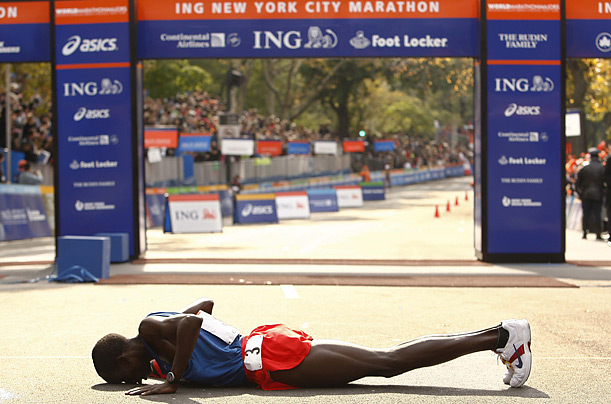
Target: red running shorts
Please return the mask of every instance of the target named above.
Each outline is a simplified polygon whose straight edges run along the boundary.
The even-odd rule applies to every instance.
[[[273,325],[265,325],[257,327],[247,336],[243,338],[242,355],[244,360],[248,340],[256,336],[262,336],[262,341],[260,350],[262,366],[261,370],[250,371],[245,366],[246,376],[250,381],[256,383],[262,390],[278,390],[293,389],[297,387],[288,385],[272,380],[269,374],[270,371],[284,370],[291,369],[299,365],[308,354],[310,352],[312,337],[302,331],[292,329],[282,324],[277,324]]]

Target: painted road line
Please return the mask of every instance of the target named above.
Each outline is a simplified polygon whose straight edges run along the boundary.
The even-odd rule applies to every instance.
[[[290,299],[299,299],[300,297],[293,285],[280,285],[281,288],[285,296],[285,298]]]

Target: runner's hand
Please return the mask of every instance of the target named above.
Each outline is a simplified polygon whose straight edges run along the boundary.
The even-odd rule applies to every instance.
[[[177,392],[178,384],[170,384],[164,381],[164,383],[148,385],[137,387],[130,390],[125,393],[127,395],[142,395],[142,396],[158,394],[171,394]]]

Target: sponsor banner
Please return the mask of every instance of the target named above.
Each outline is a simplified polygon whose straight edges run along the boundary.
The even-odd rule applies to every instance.
[[[363,206],[363,196],[362,191],[360,186],[335,186],[334,188],[337,194],[338,205],[340,208],[351,207],[359,207]]]
[[[167,199],[166,218],[166,224],[169,223],[170,227],[163,230],[174,233],[197,233],[218,232],[222,232],[222,220],[220,200],[218,194],[211,194],[207,195],[169,195]]]
[[[132,133],[131,70],[129,64],[129,2],[125,0],[103,1],[56,1],[56,30],[55,53],[57,57],[56,76],[57,107],[59,112],[57,119],[57,162],[59,182],[57,187],[59,235],[88,235],[107,232],[122,232],[130,234],[130,256],[134,256],[134,189],[132,167]]]
[[[174,127],[169,128],[145,128],[144,133],[144,147],[147,148],[157,147],[158,148],[169,148],[173,149],[178,147],[178,129]]]
[[[127,0],[95,0],[77,1],[71,0],[69,1],[55,1],[55,25],[62,25],[93,24],[104,23],[129,23],[129,8]]]
[[[255,143],[253,139],[227,138],[223,138],[221,141],[221,151],[223,155],[251,156],[254,154],[255,147]]]
[[[51,232],[42,195],[39,187],[35,186],[13,185],[3,185],[0,188],[0,241],[16,240],[40,237],[51,237]]]
[[[310,154],[310,142],[308,141],[290,141],[289,143],[288,141],[287,152],[289,154],[306,154],[306,155]]]
[[[50,1],[37,1],[33,2],[0,2],[0,63],[27,62],[45,62],[51,60],[50,35]]]
[[[110,24],[57,25],[56,29],[56,61],[57,65],[69,65],[74,63],[89,64],[97,64],[102,63],[106,64],[113,63],[129,63],[129,28],[128,24],[119,24],[114,23]]]
[[[600,19],[570,19],[567,9],[566,32],[566,56],[577,58],[607,58],[611,57],[611,25],[609,22],[611,19],[611,2],[599,2],[600,6],[598,14]]]
[[[562,188],[560,156],[562,151],[561,138],[561,65],[490,65],[488,69],[488,164],[486,168],[488,175],[488,253],[560,253],[562,249],[561,209],[561,201],[558,197]]]
[[[385,186],[383,182],[369,182],[365,183],[360,184],[362,191],[362,198],[364,201],[377,200],[385,200]]]
[[[578,20],[602,20],[606,19],[608,20],[611,15],[611,2],[608,0],[603,1],[601,0],[566,0],[565,7],[566,9],[565,14],[567,20],[575,19]]]
[[[487,20],[560,20],[561,9],[560,0],[489,0],[487,3]]]
[[[343,143],[343,151],[347,153],[356,152],[364,152],[365,150],[365,144],[363,140],[344,140]]]
[[[315,141],[314,144],[314,153],[317,154],[324,154],[337,155],[338,151],[338,145],[336,141]]]
[[[446,166],[444,170],[446,178],[447,177],[455,177],[462,176],[466,175],[466,171],[472,171],[468,162],[466,162],[462,165],[448,166]]]
[[[263,156],[278,156],[282,154],[282,140],[257,140],[257,154]]]
[[[279,220],[288,219],[304,219],[310,217],[310,211],[308,195],[306,192],[281,192],[276,194],[276,203],[278,218]]]
[[[305,20],[264,20],[242,20],[235,24],[228,24],[226,20],[142,21],[138,23],[139,57],[143,59],[176,58],[224,58],[247,57],[475,57],[479,55],[478,19],[420,20],[392,20],[393,24],[383,19]]]
[[[545,60],[556,61],[560,60],[561,47],[559,42],[560,34],[560,24],[555,20],[534,21],[532,20],[522,21],[500,20],[492,20],[488,22],[487,38],[488,36],[488,57],[489,61],[496,60]]]
[[[244,20],[305,19],[393,19],[478,18],[479,12],[477,2],[470,0],[405,1],[308,1],[300,0],[287,2],[283,1],[255,1],[251,0],[232,2],[177,2],[173,0],[139,0],[139,6],[137,10],[137,21],[158,20]]]
[[[278,219],[276,207],[275,194],[260,194],[256,195],[236,195],[236,205],[234,215],[234,219],[235,223],[257,223],[266,222],[277,223]]]
[[[390,151],[394,151],[395,149],[395,145],[394,141],[390,140],[378,140],[374,141],[374,151],[381,152]]]
[[[408,172],[391,176],[391,186],[401,186],[442,179],[446,177],[444,168],[434,168],[436,169],[421,170]]]
[[[339,211],[339,207],[338,202],[337,193],[335,189],[308,189],[307,191],[309,202],[310,208],[310,212],[335,212]]]
[[[191,134],[193,133],[185,134],[184,133],[180,135],[178,146],[178,150],[180,153],[185,152],[208,152],[210,149],[212,136],[208,134]]]
[[[146,198],[146,210],[147,228],[150,228],[162,226],[164,223],[166,198],[164,194],[149,194],[147,191]]]

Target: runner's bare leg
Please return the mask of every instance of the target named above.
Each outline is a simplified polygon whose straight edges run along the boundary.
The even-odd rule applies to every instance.
[[[298,387],[320,387],[341,385],[368,376],[392,377],[414,369],[440,364],[470,353],[496,349],[499,332],[497,327],[489,329],[461,334],[425,336],[387,349],[378,349],[365,347],[340,341],[328,340],[314,340],[310,352],[300,365],[292,369],[270,372],[272,379],[279,382]]]

